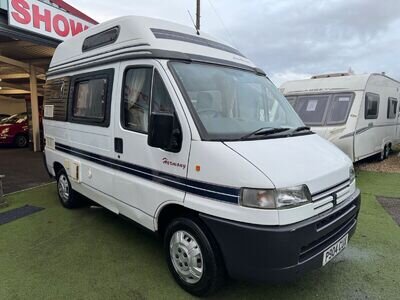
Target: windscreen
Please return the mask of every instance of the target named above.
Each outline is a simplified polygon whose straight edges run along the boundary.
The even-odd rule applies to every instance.
[[[170,64],[188,101],[195,119],[199,125],[201,134],[210,139],[222,140],[227,139],[238,139],[258,129],[266,127],[279,128],[296,128],[304,125],[284,96],[276,88],[265,76],[261,76],[249,71],[211,64],[172,62]]]
[[[0,120],[0,124],[16,124],[21,123],[27,120],[27,114],[23,113],[19,114],[16,114],[4,119]]]

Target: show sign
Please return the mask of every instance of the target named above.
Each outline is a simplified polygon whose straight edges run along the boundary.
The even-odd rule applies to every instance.
[[[94,25],[71,14],[43,2],[32,0],[8,0],[8,19],[9,25],[50,37],[59,40],[64,40],[77,34]]]

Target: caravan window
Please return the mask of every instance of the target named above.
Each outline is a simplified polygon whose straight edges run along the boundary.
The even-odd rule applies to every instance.
[[[99,79],[87,80],[75,83],[75,90],[73,110],[73,116],[81,118],[90,119],[104,120],[105,114],[106,95],[107,79]]]
[[[331,101],[331,103],[327,118],[327,125],[333,125],[338,124],[345,123],[348,117],[348,115],[350,111],[353,99],[352,100],[353,96],[350,94],[341,94],[337,95],[334,95]]]
[[[379,103],[380,99],[378,94],[370,93],[366,93],[365,104],[365,119],[377,119],[379,112]]]
[[[296,102],[295,109],[298,114],[306,125],[323,125],[326,111],[328,105],[329,95],[311,95],[307,96],[299,96]]]
[[[72,77],[70,88],[68,106],[68,122],[84,124],[95,126],[108,127],[110,122],[110,114],[112,90],[114,69],[108,69],[87,73],[79,74]]]
[[[293,107],[295,107],[296,99],[297,98],[293,96],[291,97],[286,97],[286,98],[288,101],[292,106]]]
[[[388,99],[387,116],[388,119],[392,119],[396,118],[397,107],[398,101],[396,98],[389,97]]]

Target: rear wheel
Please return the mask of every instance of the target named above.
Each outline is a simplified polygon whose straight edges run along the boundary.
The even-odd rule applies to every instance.
[[[165,232],[164,239],[164,245],[165,253],[169,269],[177,283],[186,291],[196,296],[204,296],[209,295],[218,289],[223,282],[224,278],[224,270],[222,260],[218,248],[213,239],[198,220],[194,220],[186,218],[177,218],[170,223]]]
[[[17,135],[15,138],[14,142],[15,146],[17,146],[19,148],[25,148],[28,144],[28,140],[26,136],[24,135]]]
[[[66,208],[70,209],[79,207],[85,204],[84,203],[84,202],[80,200],[79,194],[75,192],[72,188],[66,172],[63,168],[57,174],[57,186],[58,196],[62,205]]]

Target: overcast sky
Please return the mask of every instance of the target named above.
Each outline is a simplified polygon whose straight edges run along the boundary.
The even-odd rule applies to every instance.
[[[228,0],[202,0],[201,20],[202,30],[220,38],[233,45],[265,71],[278,86],[286,80],[311,77],[311,75],[332,72],[345,72],[351,67],[356,73],[375,72],[385,72],[392,77],[400,79],[399,51],[400,47],[400,0]],[[72,5],[81,10],[99,22],[125,15],[141,15],[165,19],[192,26],[188,11],[195,15],[195,0],[66,0]]]

